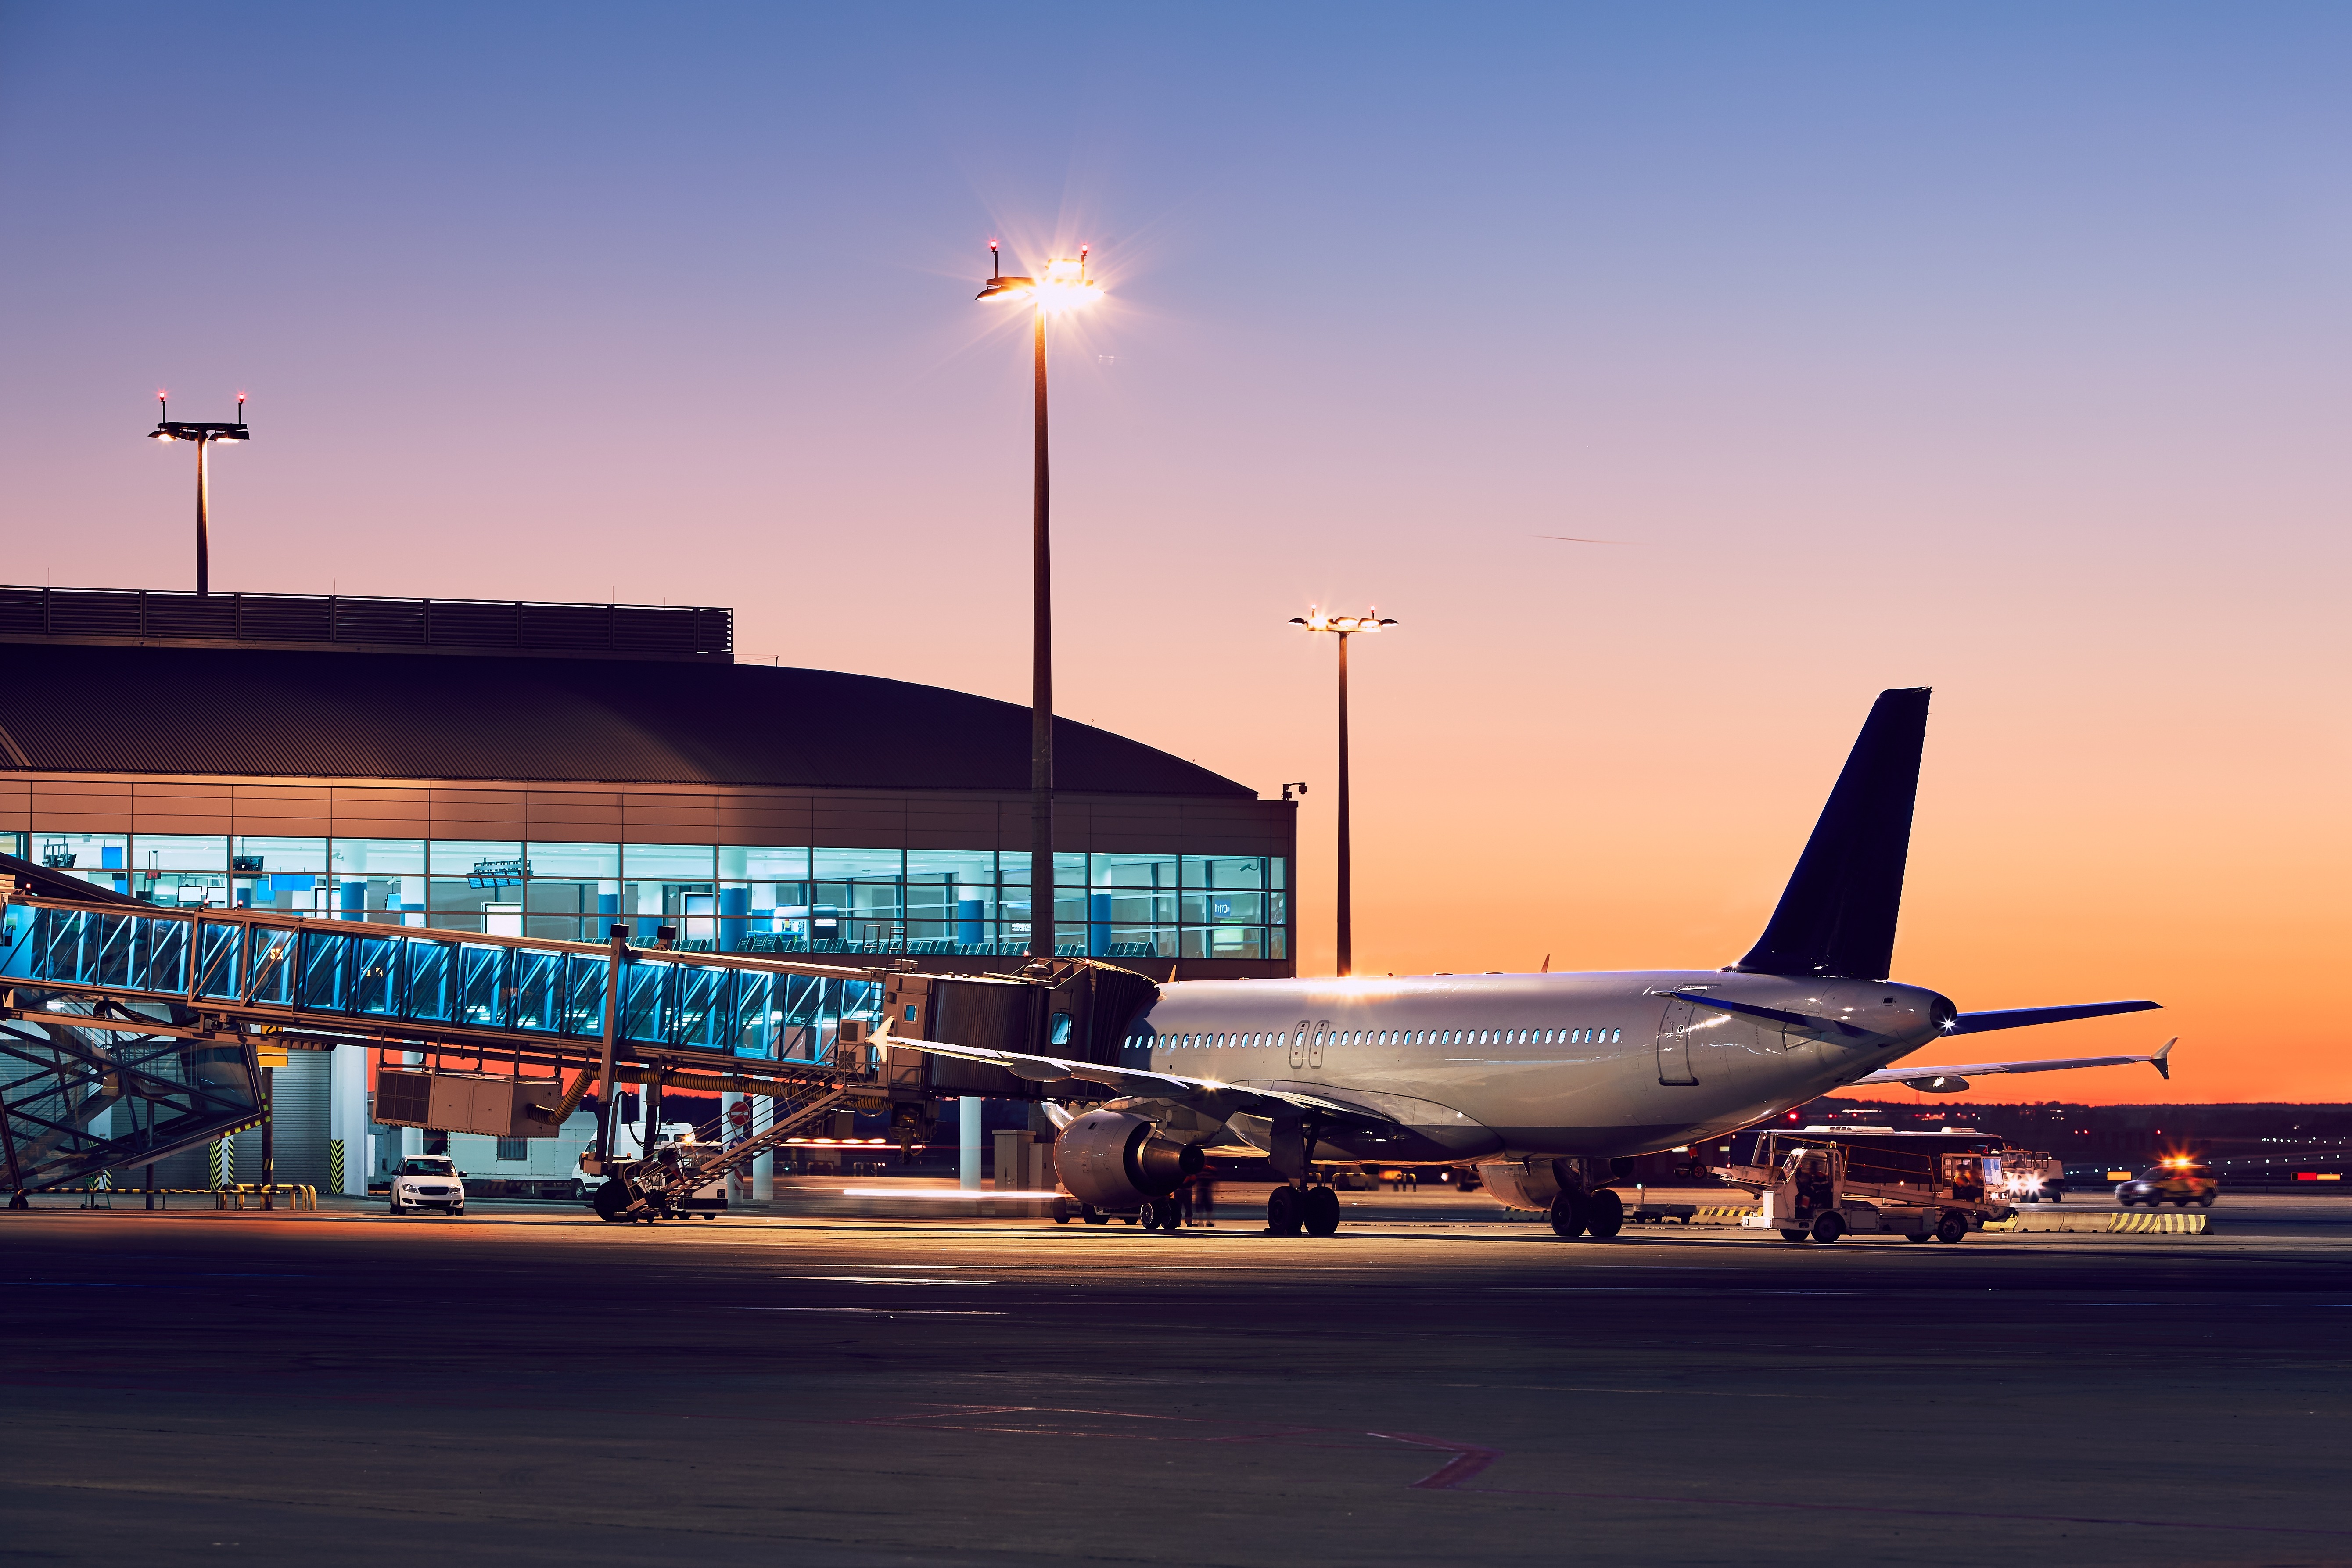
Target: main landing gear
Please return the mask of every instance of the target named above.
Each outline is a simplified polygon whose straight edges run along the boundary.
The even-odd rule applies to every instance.
[[[1564,1188],[1555,1195],[1548,1214],[1554,1232],[1565,1239],[1588,1234],[1596,1239],[1612,1239],[1621,1232],[1624,1224],[1622,1201],[1614,1190],[1603,1187],[1586,1192]]]
[[[1320,1184],[1303,1190],[1289,1184],[1276,1187],[1269,1196],[1267,1207],[1267,1231],[1277,1236],[1296,1236],[1303,1229],[1307,1234],[1320,1237],[1335,1235],[1340,1221],[1340,1205],[1335,1189]]]

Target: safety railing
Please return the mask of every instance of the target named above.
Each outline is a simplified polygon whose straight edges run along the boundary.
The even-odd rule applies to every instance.
[[[82,1208],[110,1207],[112,1199],[163,1198],[166,1210],[170,1195],[212,1197],[215,1210],[246,1209],[247,1195],[255,1197],[257,1209],[272,1209],[276,1194],[287,1194],[290,1211],[318,1212],[317,1189],[312,1185],[295,1184],[225,1184],[218,1187],[194,1188],[126,1187],[94,1184],[87,1186],[43,1189],[47,1193],[84,1198]],[[100,1199],[110,1200],[100,1205]]]
[[[622,948],[617,994],[612,983],[613,949],[589,944],[229,910],[123,910],[16,895],[0,917],[0,975],[29,983],[204,1010],[208,1002],[249,1016],[281,1016],[321,1026],[333,1019],[430,1033],[436,1026],[553,1041],[602,1041],[608,999],[618,994],[618,1039],[629,1045],[796,1060],[813,1060],[822,1046],[818,1023],[874,1013],[881,1000],[878,973],[771,957]]]

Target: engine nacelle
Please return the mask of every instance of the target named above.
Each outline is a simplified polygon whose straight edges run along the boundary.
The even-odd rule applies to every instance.
[[[1074,1120],[1061,1131],[1055,1148],[1055,1168],[1063,1187],[1082,1203],[1118,1212],[1136,1207],[1146,1198],[1170,1194],[1184,1178],[1201,1169],[1205,1160],[1199,1146],[1181,1143],[1160,1134],[1155,1124],[1138,1116],[1097,1110]]]
[[[1556,1161],[1538,1159],[1515,1163],[1480,1164],[1477,1168],[1482,1181],[1493,1195],[1507,1207],[1546,1213],[1563,1186]]]

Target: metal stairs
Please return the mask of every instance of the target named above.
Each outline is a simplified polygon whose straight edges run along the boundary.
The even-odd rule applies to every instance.
[[[773,1097],[772,1124],[765,1131],[730,1143],[722,1142],[726,1130],[724,1116],[697,1129],[690,1138],[661,1146],[651,1156],[621,1168],[618,1186],[629,1198],[625,1205],[606,1200],[596,1205],[598,1214],[614,1222],[648,1219],[677,1212],[698,1190],[740,1171],[757,1156],[781,1147],[791,1137],[845,1101],[849,1089],[839,1082],[814,1081],[793,1095]]]

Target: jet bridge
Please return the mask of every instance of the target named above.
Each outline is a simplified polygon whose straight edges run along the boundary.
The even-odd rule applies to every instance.
[[[903,1143],[929,1137],[932,1100],[948,1095],[1036,1100],[1042,1088],[995,1066],[866,1043],[877,1024],[932,1040],[1114,1062],[1129,1025],[1157,995],[1149,978],[1091,960],[1059,960],[1003,976],[922,974],[910,959],[855,969],[764,955],[712,953],[545,941],[236,910],[169,909],[126,900],[0,856],[0,1148],[7,1184],[21,1194],[159,1159],[253,1123],[263,1110],[262,1050],[370,1047],[411,1069],[569,1081],[559,1094],[515,1095],[515,1133],[551,1135],[593,1084],[608,1111],[622,1083],[772,1097],[785,1106],[889,1110]],[[128,1105],[106,1136],[90,1130],[103,1110]]]

